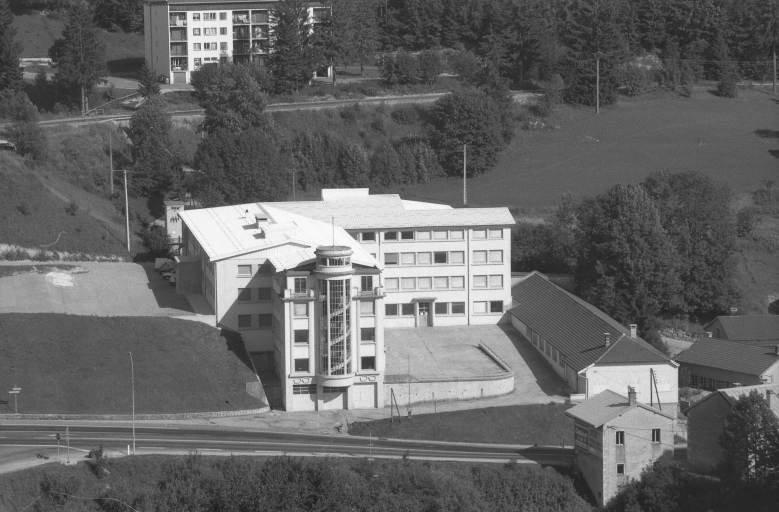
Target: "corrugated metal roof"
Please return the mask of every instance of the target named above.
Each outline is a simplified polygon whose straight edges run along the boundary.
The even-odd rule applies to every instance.
[[[345,229],[388,229],[395,228],[477,226],[500,226],[513,225],[515,221],[507,208],[452,208],[446,205],[402,200],[398,194],[376,194],[364,196],[356,196],[334,200],[265,203],[297,214],[327,222],[333,221]]]
[[[180,213],[182,220],[201,245],[211,261],[215,261],[244,254],[262,251],[278,270],[289,269],[314,258],[316,247],[334,244],[348,246],[353,250],[352,261],[357,264],[378,268],[376,260],[351,236],[341,227],[285,211],[267,204],[250,203],[239,205],[188,210]]]
[[[779,342],[779,315],[766,314],[760,315],[720,316],[708,324],[707,328],[712,325],[718,322],[721,326],[723,331],[722,337],[728,340],[734,341],[765,342],[769,343],[774,341]]]
[[[667,357],[639,338],[630,338],[628,329],[599,309],[556,285],[539,272],[533,272],[513,286],[512,295],[516,305],[510,310],[511,314],[552,343],[566,358],[567,364],[577,371],[581,370],[594,363],[612,364],[651,363],[675,364]],[[604,333],[609,333],[611,341],[609,347],[604,344]]]
[[[680,363],[715,368],[738,373],[757,376],[761,375],[772,366],[779,363],[779,356],[776,355],[773,347],[754,346],[732,341],[710,338],[706,338],[695,342],[691,347],[678,355],[675,359]]]
[[[673,417],[638,401],[634,406],[629,405],[628,398],[610,390],[606,390],[590,398],[566,411],[567,414],[592,426],[597,428],[605,424],[635,408],[640,408],[673,420]]]

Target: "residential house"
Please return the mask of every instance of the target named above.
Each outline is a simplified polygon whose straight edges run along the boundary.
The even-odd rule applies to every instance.
[[[779,384],[779,345],[763,346],[710,338],[704,338],[696,342],[688,349],[678,355],[676,359],[680,364],[680,385],[710,390],[740,386],[764,384]]]
[[[627,397],[610,390],[597,394],[568,410],[566,414],[574,419],[574,436],[576,464],[600,506],[604,505],[619,492],[620,487],[633,479],[638,479],[644,469],[659,460],[673,460],[675,416],[637,401],[636,391],[629,387]]]
[[[557,374],[567,382],[572,394],[579,394],[586,399],[607,390],[618,391],[632,386],[636,391],[639,401],[659,406],[674,416],[678,406],[678,364],[639,337],[635,325],[625,327],[599,309],[553,283],[539,272],[533,272],[512,287],[514,306],[510,311],[512,325],[520,332],[530,345],[546,359]]]
[[[766,346],[771,345],[779,345],[779,315],[765,314],[761,315],[718,316],[703,328],[716,338],[756,345]]]
[[[712,472],[721,461],[723,456],[723,449],[719,441],[724,429],[725,420],[737,400],[741,397],[755,391],[764,396],[774,414],[779,417],[779,384],[765,384],[761,385],[735,387],[720,389],[708,395],[693,405],[688,411],[687,460],[691,467],[700,472]]]

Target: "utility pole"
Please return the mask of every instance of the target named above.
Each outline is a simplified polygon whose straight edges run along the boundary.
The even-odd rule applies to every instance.
[[[408,417],[410,418],[412,413],[411,410],[410,403],[411,405],[411,385],[410,362],[410,354],[408,354],[407,357],[407,364],[408,386]]]
[[[463,144],[463,206],[467,206],[467,144]]]
[[[131,249],[130,232],[129,211],[128,189],[127,174],[127,169],[123,170],[124,184],[125,207],[126,227],[126,240],[128,254]]]
[[[109,155],[110,169],[109,173],[110,179],[110,190],[111,196],[112,198],[114,193],[113,174],[113,162],[112,139],[112,130],[109,123]]]
[[[774,45],[773,54],[773,67],[772,86],[772,90],[774,95],[776,95],[777,91],[777,58],[776,49]]]
[[[136,451],[136,445],[135,422],[135,407],[134,384],[134,368],[132,352],[128,352],[130,360],[131,372],[131,413],[132,435],[132,454],[135,455]]]
[[[70,439],[69,426],[66,426],[66,430],[65,434],[66,440],[66,464],[70,464]]]
[[[596,89],[595,93],[596,105],[596,115],[598,115],[600,110],[600,94],[599,96],[600,90],[600,55],[596,53]]]
[[[292,168],[292,180],[291,184],[292,192],[292,200],[295,201],[296,199],[296,181],[295,179],[296,173],[294,165]]]

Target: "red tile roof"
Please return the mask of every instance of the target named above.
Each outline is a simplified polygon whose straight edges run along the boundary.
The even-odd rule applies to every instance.
[[[512,295],[516,305],[509,311],[512,315],[547,340],[564,355],[569,366],[578,371],[594,363],[610,364],[673,363],[670,359],[640,338],[630,338],[628,329],[599,309],[556,285],[539,272],[533,272],[513,286]],[[612,343],[607,347],[604,342],[604,333],[609,333]]]

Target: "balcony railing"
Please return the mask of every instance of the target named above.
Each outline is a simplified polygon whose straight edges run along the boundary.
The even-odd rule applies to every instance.
[[[187,25],[187,20],[184,18],[170,18],[169,21],[169,26],[174,27],[186,27]]]

